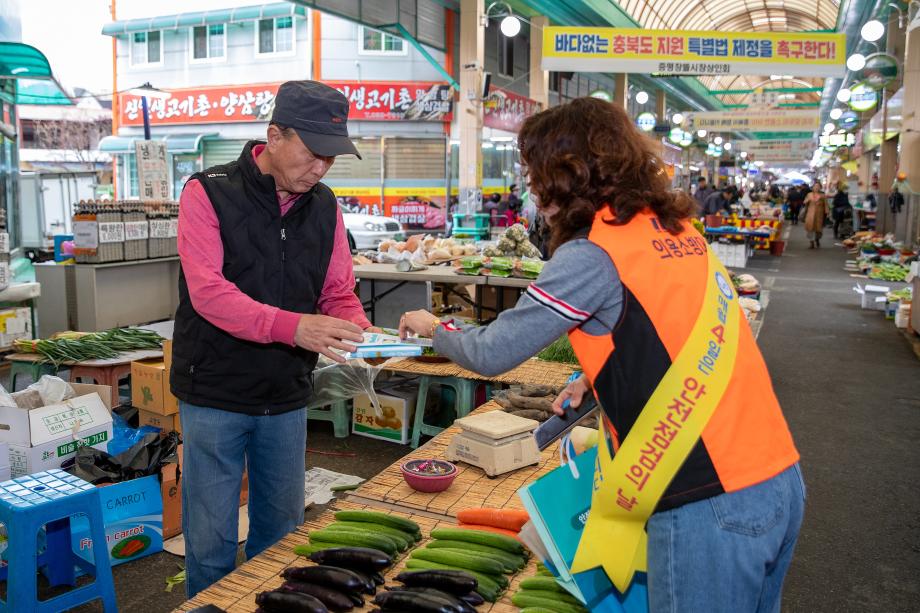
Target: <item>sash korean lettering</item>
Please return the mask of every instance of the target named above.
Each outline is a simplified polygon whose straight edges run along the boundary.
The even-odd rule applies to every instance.
[[[712,252],[708,250],[707,284],[702,308],[686,342],[651,396],[614,457],[607,426],[603,426],[599,440],[591,506],[570,571],[574,575],[601,568],[620,592],[627,592],[635,572],[646,568],[647,535],[644,528],[664,492],[694,446],[722,398],[731,379],[737,353],[741,312],[727,271]]]

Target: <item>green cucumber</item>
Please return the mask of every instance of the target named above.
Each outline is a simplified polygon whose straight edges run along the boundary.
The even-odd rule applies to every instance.
[[[507,551],[481,544],[447,540],[433,540],[427,546],[427,548],[459,549],[464,551],[480,553],[484,554],[495,559],[501,560],[507,566],[512,565],[515,570],[522,569],[526,562],[523,556],[512,554]]]
[[[319,530],[315,531],[310,531],[309,534],[311,544],[318,543],[331,543],[343,546],[351,546],[366,547],[380,550],[391,556],[397,554],[397,548],[395,543],[391,538],[368,533],[351,532],[343,530]]]
[[[431,531],[432,538],[443,540],[452,540],[464,542],[476,543],[493,547],[507,551],[511,553],[520,555],[524,553],[524,548],[521,543],[510,537],[504,535],[488,532],[476,530],[459,528],[439,528]]]
[[[419,541],[421,531],[417,523],[395,515],[370,511],[340,511],[335,513],[336,520],[343,521],[369,523],[378,524],[392,527],[409,533],[416,536]]]
[[[560,592],[555,590],[535,589],[526,588],[518,593],[523,593],[529,596],[532,596],[549,600],[554,600],[578,606],[583,606],[579,600],[566,591],[564,590]]]
[[[395,529],[386,526],[378,525],[364,524],[357,522],[335,522],[323,528],[329,530],[344,530],[356,532],[364,532],[388,537],[396,543],[399,551],[405,551],[410,545],[414,544],[414,540],[412,536]]]
[[[417,549],[410,554],[412,558],[421,559],[451,565],[459,568],[472,570],[492,575],[500,575],[504,573],[504,565],[500,562],[487,558],[446,549]]]
[[[439,547],[433,548],[429,545],[424,550],[431,551],[454,553],[467,556],[490,560],[502,565],[503,574],[512,574],[520,569],[516,562],[503,559],[483,552],[469,551],[459,548],[451,548]]]
[[[397,551],[401,552],[408,548],[408,544],[405,540],[371,530],[363,529],[354,529],[349,527],[345,527],[340,525],[331,524],[322,529],[328,531],[335,532],[350,533],[360,535],[366,535],[374,538],[385,539],[389,540],[393,545]]]
[[[458,569],[445,565],[418,559],[409,559],[406,563],[406,568],[410,570],[463,570],[472,576],[477,580],[477,587],[475,591],[481,595],[486,600],[490,602],[496,602],[501,592],[504,588],[487,576],[471,571],[463,569]]]
[[[554,578],[535,576],[523,579],[520,584],[520,588],[524,590],[534,590],[553,591],[566,594],[570,593],[558,583]]]
[[[573,605],[569,603],[558,600],[539,597],[528,594],[526,591],[520,591],[512,596],[512,603],[516,606],[520,608],[536,607],[550,610],[556,613],[588,613],[588,609],[580,605]]]

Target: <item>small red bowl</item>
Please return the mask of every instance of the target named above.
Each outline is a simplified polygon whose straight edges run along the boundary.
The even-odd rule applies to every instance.
[[[434,493],[444,491],[452,484],[458,473],[456,466],[449,462],[434,459],[430,460],[411,460],[400,466],[405,480],[410,487],[417,491],[428,493]],[[432,462],[442,466],[448,470],[445,473],[437,475],[430,475],[417,472],[414,469],[421,464]]]

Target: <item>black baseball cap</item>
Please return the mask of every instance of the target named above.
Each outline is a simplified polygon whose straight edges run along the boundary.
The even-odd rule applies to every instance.
[[[348,154],[354,155],[361,159],[360,154],[348,136],[347,123],[349,104],[345,96],[334,88],[316,81],[305,80],[284,82],[276,94],[271,122],[286,127],[293,128],[310,151],[319,156],[330,157]]]

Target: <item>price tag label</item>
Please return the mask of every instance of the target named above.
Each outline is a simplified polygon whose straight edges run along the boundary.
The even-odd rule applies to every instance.
[[[133,221],[131,222],[124,222],[125,230],[125,240],[144,240],[148,238],[149,234],[149,225],[147,221]]]
[[[124,242],[125,238],[125,227],[123,222],[104,222],[98,224],[99,232],[99,244],[110,243]]]
[[[174,238],[178,236],[178,218],[170,218],[168,222],[169,226],[168,234],[168,238]]]
[[[169,220],[163,219],[161,220],[149,220],[149,234],[150,238],[169,238],[170,223]]]
[[[73,221],[74,243],[75,248],[86,249],[94,249],[98,248],[99,241],[98,230],[98,223],[95,221]]]

